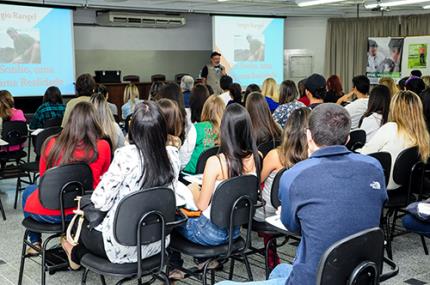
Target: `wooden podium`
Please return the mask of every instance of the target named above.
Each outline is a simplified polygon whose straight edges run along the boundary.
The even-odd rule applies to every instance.
[[[109,96],[108,101],[116,105],[118,109],[118,114],[119,118],[123,118],[121,116],[121,106],[124,104],[123,99],[124,91],[126,87],[129,83],[103,83],[103,85],[105,85],[108,90]],[[138,87],[140,95],[140,99],[148,99],[149,95],[149,91],[151,86],[151,82],[142,82],[138,83],[133,83]]]

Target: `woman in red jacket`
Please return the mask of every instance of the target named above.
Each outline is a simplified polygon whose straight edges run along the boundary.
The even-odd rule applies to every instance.
[[[88,163],[92,171],[93,177],[93,184],[94,190],[102,176],[107,170],[109,166],[111,157],[111,152],[109,143],[103,139],[104,133],[96,119],[94,106],[87,102],[81,102],[74,107],[68,120],[63,130],[60,134],[47,139],[43,148],[39,166],[40,174],[41,178],[47,169],[57,166],[79,161]],[[23,196],[23,208],[25,217],[30,217],[39,222],[50,223],[52,224],[61,223],[61,214],[59,210],[54,210],[46,209],[41,203],[39,199],[39,190],[36,185],[31,185],[25,189]],[[41,241],[41,234],[30,232],[29,235],[30,242],[36,247],[40,247]],[[73,214],[73,208],[65,209],[66,218],[70,219]],[[30,246],[28,253],[33,254],[37,253]]]

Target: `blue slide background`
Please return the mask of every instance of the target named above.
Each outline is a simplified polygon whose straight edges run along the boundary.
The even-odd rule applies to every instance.
[[[74,94],[75,65],[74,58],[74,46],[73,33],[72,12],[68,9],[46,8],[34,8],[37,9],[48,9],[50,12],[33,27],[39,29],[40,36],[41,64],[0,64],[4,68],[11,68],[15,67],[26,68],[32,72],[29,73],[1,73],[1,81],[12,80],[16,80],[19,86],[2,86],[2,89],[7,89],[15,96],[38,96],[43,95],[48,85],[38,86],[21,86],[21,79],[24,78],[28,80],[47,80],[56,81],[60,80],[65,83],[57,85],[63,94]],[[45,68],[52,69],[52,72],[40,73],[33,72],[36,69]],[[15,6],[18,12],[20,6]],[[3,5],[8,7],[9,10],[11,5]],[[5,31],[9,27],[4,27]]]

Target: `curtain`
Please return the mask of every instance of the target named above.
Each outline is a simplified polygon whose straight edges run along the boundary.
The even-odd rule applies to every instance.
[[[325,72],[327,76],[336,74],[341,77],[344,88],[344,92],[349,92],[352,86],[352,78],[356,75],[365,74],[367,59],[367,43],[368,37],[400,36],[399,16],[386,17],[352,18],[333,18],[328,20],[326,43],[326,57]]]
[[[400,17],[401,29],[401,35],[404,36],[419,36],[430,35],[430,14],[425,14],[421,15],[414,15],[402,16]]]

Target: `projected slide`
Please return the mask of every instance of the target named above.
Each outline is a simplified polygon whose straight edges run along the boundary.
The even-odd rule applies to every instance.
[[[225,67],[228,74],[234,78],[234,81],[239,83],[243,86],[253,83],[260,84],[268,77],[272,77],[278,82],[283,81],[283,64],[284,20],[279,18],[231,17],[233,16],[213,16],[213,39],[214,49],[218,51],[222,54],[222,63]]]
[[[38,96],[43,95],[47,87],[54,85],[59,87],[63,94],[74,94],[74,88],[73,84],[75,75],[74,68],[74,50],[72,16],[72,10],[0,4],[0,89],[7,89],[15,96]]]

